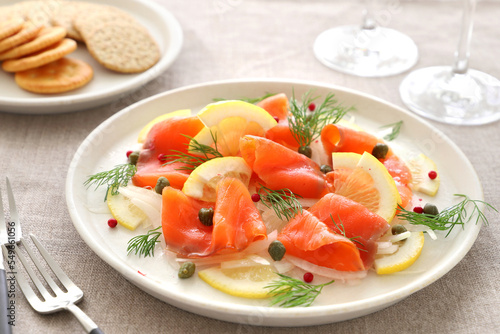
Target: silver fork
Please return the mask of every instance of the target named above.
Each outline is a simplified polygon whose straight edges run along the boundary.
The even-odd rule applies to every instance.
[[[14,253],[16,257],[24,267],[33,284],[43,298],[39,298],[27,281],[23,274],[16,269],[11,270],[21,290],[33,308],[38,312],[44,314],[52,313],[64,310],[70,311],[79,321],[87,333],[96,334],[103,334],[102,330],[75,304],[83,298],[83,292],[73,283],[40,243],[34,235],[29,235],[40,254],[66,291],[64,291],[58,286],[27,244],[20,234],[20,229],[16,229],[16,236],[19,240],[19,244],[9,245],[9,250],[4,244],[2,247],[4,257],[8,262],[8,256]],[[22,246],[52,291],[54,296],[48,291],[30,266],[22,252],[20,246]],[[15,217],[17,226],[19,226],[15,204],[10,184],[8,184],[7,189],[9,200],[11,222]],[[3,212],[2,204],[0,200],[0,211]]]

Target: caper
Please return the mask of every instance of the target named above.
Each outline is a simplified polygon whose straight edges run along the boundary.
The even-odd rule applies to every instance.
[[[372,154],[375,158],[380,159],[385,159],[386,156],[388,152],[389,148],[386,144],[381,143],[377,143],[374,147],[372,151]]]
[[[332,171],[333,170],[331,166],[327,165],[321,165],[320,167],[320,171],[325,174],[326,174]]]
[[[403,225],[397,224],[398,225],[394,225],[391,229],[392,234],[395,235],[401,234],[405,232],[407,232],[407,230]]]
[[[214,209],[212,208],[202,208],[199,210],[198,217],[199,219],[202,224],[206,226],[211,226],[213,225],[213,221]]]
[[[164,188],[171,185],[168,179],[164,177],[159,177],[156,184],[155,188],[155,192],[159,194],[162,194],[163,188]]]
[[[274,240],[276,241],[271,242],[268,248],[268,251],[271,257],[274,261],[279,261],[282,259],[286,252],[286,248],[285,247],[279,240]]]
[[[141,154],[137,151],[133,152],[129,155],[129,163],[133,165],[136,165],[138,161],[139,157],[139,154]]]
[[[308,146],[302,146],[298,148],[298,153],[302,154],[310,158],[311,158],[312,154],[312,149]]]
[[[430,203],[426,203],[423,209],[423,213],[426,214],[434,216],[436,216],[440,213],[439,212],[438,208],[434,205]]]
[[[185,279],[190,277],[194,274],[196,267],[194,263],[192,262],[185,262],[180,268],[178,272],[178,277],[182,279]]]

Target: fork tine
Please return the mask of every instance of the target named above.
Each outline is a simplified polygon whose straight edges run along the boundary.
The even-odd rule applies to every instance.
[[[21,239],[21,243],[28,254],[37,268],[54,293],[57,295],[64,292],[59,288],[59,287],[41,264],[41,262],[37,260],[31,248],[26,245],[24,239]]]
[[[15,252],[17,257],[20,261],[31,279],[33,283],[36,287],[45,300],[50,300],[48,299],[53,298],[46,289],[32,269],[29,263],[28,264],[26,258],[19,250],[18,252],[18,247],[15,247]],[[33,262],[37,262],[35,261],[37,260],[32,258]],[[25,244],[24,247],[26,247]]]
[[[10,221],[15,223],[15,242],[19,241],[22,236],[21,227],[18,214],[14,197],[9,179],[6,177],[7,192],[9,203],[10,217]]]
[[[14,276],[18,285],[28,301],[34,309],[40,312],[41,308],[40,307],[40,303],[42,302],[31,287],[27,282],[23,274],[22,274],[16,269],[11,271]],[[7,260],[8,251],[5,245],[2,245],[2,249],[4,256],[5,260]],[[16,245],[12,247],[17,247]]]
[[[34,235],[30,234],[30,237],[49,266],[59,280],[67,290],[72,289],[78,289],[81,293],[81,290],[74,284],[60,267],[53,259],[46,250],[37,239]]]

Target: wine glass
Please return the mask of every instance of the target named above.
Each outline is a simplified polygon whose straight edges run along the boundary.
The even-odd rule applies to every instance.
[[[400,94],[404,103],[409,109],[422,116],[445,123],[461,125],[476,125],[489,123],[500,119],[500,81],[491,75],[468,68],[469,51],[473,25],[473,16],[477,0],[463,0],[464,6],[462,27],[457,50],[455,54],[455,60],[453,66],[437,66],[419,69],[412,72],[400,83]]]
[[[313,50],[317,59],[326,66],[338,71],[363,77],[377,77],[393,75],[406,71],[414,65],[418,58],[418,50],[416,44],[407,36],[395,30],[379,26],[374,18],[373,7],[374,0],[367,0],[364,18],[361,26],[354,25],[334,27],[321,33],[315,40]]]

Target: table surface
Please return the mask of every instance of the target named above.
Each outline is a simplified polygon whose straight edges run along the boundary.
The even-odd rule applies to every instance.
[[[78,146],[93,129],[116,112],[135,102],[170,89],[214,80],[252,78],[284,78],[310,80],[353,88],[404,107],[398,93],[398,87],[405,74],[381,78],[361,78],[339,73],[326,68],[313,57],[312,44],[318,34],[333,26],[360,23],[364,4],[350,1],[238,0],[188,1],[154,0],[175,15],[182,25],[185,41],[179,59],[161,76],[133,93],[109,104],[81,112],[53,115],[25,115],[0,113],[0,177],[10,176],[23,222],[23,232],[35,234],[86,295],[79,305],[106,333],[198,333],[303,333],[305,328],[283,328],[255,327],[224,322],[192,314],[155,299],[129,282],[98,257],[82,240],[72,224],[66,207],[64,185],[69,164]],[[461,262],[441,279],[397,304],[376,313],[344,322],[306,328],[309,333],[401,333],[492,333],[500,328],[500,215],[488,212],[489,226],[482,228],[473,247]],[[418,46],[421,57],[414,68],[451,64],[458,37],[462,8],[456,1],[396,1],[380,6],[377,12],[385,25],[409,35]],[[461,127],[430,122],[453,140],[470,160],[479,175],[487,202],[500,208],[500,157],[500,123],[471,127]],[[500,31],[495,23],[500,13],[500,1],[480,1],[477,6],[471,52],[470,66],[500,78]],[[78,322],[67,312],[41,316],[32,310],[21,292],[16,292],[16,333],[76,333],[83,332]],[[0,187],[5,194],[3,181]]]

